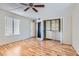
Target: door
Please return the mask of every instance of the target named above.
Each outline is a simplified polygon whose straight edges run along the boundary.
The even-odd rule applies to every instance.
[[[31,37],[35,37],[36,35],[36,31],[35,33],[36,29],[36,24],[33,20],[33,22],[31,22]]]

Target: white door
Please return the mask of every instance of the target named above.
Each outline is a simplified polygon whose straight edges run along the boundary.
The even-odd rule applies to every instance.
[[[36,26],[35,22],[32,21],[31,24],[31,37],[35,37]]]

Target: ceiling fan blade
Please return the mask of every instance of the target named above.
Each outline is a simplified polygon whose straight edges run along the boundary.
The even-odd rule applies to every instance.
[[[20,3],[21,5],[28,6],[28,4],[24,3]]]
[[[34,5],[34,7],[44,7],[46,5]]]
[[[28,7],[23,11],[27,11],[30,7]]]
[[[34,8],[31,8],[36,12],[37,12],[39,11]]]

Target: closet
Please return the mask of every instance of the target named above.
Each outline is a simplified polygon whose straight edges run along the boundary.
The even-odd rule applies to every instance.
[[[49,20],[45,20],[44,23],[44,38],[47,39],[59,40],[60,36],[60,19],[53,19]]]

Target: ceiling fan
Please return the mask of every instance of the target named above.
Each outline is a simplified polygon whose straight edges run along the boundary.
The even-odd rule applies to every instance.
[[[26,9],[23,10],[26,11],[31,8],[36,12],[37,12],[39,11],[35,8],[37,7],[45,7],[45,5],[34,5],[34,3],[28,3],[30,4],[24,3],[20,3],[21,5],[28,6]]]

